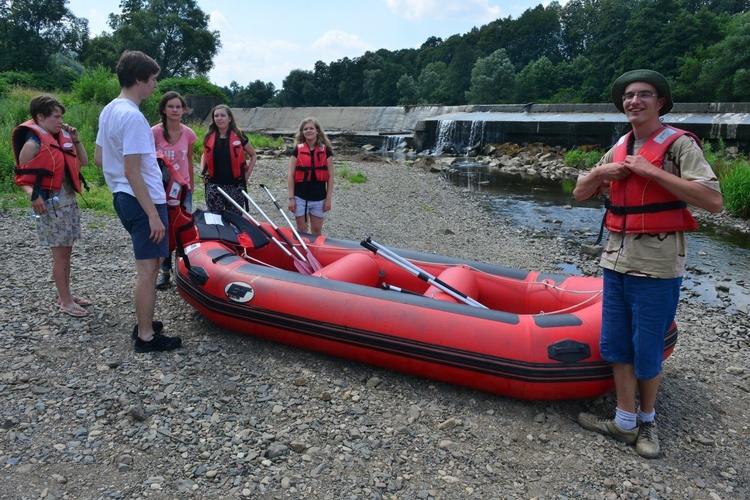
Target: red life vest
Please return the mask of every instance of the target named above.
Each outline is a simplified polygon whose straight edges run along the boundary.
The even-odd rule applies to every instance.
[[[28,120],[15,128],[12,134],[12,142],[16,165],[14,180],[18,186],[33,186],[35,192],[41,189],[61,191],[65,171],[67,170],[74,189],[78,193],[82,193],[81,186],[86,184],[80,172],[80,164],[75,151],[75,145],[67,131],[61,130],[56,137],[40,126],[33,120]],[[39,137],[40,147],[38,154],[30,161],[24,165],[19,165],[19,156],[27,138],[30,129]]]
[[[304,182],[313,180],[311,175],[315,170],[315,180],[326,183],[329,179],[329,175],[327,163],[327,151],[325,145],[319,145],[315,147],[313,155],[307,143],[300,143],[297,147],[297,159],[295,171],[295,182]]]
[[[232,177],[237,180],[243,179],[246,166],[244,149],[241,138],[236,135],[234,131],[230,129],[228,138],[229,144],[232,173]],[[213,154],[215,142],[218,135],[218,131],[209,137],[204,147],[205,170],[209,178],[214,177],[214,158]]]
[[[609,231],[631,233],[663,233],[679,231],[695,230],[698,226],[685,202],[676,197],[656,182],[636,174],[632,174],[624,180],[612,182],[610,186],[609,198],[605,204],[607,211],[604,224]],[[667,126],[656,131],[647,140],[637,153],[657,167],[662,168],[664,156],[670,146],[680,137],[687,134],[694,138],[700,146],[700,141],[693,133]],[[622,162],[628,154],[629,143],[632,138],[632,130],[618,141],[613,152],[613,162]]]
[[[182,227],[193,224],[193,216],[187,209],[185,204],[189,188],[188,184],[176,170],[171,162],[161,153],[157,152],[157,161],[162,173],[162,178],[166,194],[169,223],[168,233],[169,237],[169,246],[170,252],[176,248],[177,244],[176,236]]]

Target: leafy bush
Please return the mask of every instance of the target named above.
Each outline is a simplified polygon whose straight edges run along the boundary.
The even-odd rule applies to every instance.
[[[73,85],[72,94],[78,102],[94,103],[104,106],[119,95],[120,89],[119,83],[116,76],[106,68],[100,66],[92,70],[87,70]]]
[[[12,90],[7,97],[0,98],[0,138],[0,163],[3,167],[0,170],[0,193],[17,193],[18,191],[13,180],[14,174],[15,160],[10,139],[12,132],[16,126],[30,118],[29,113],[29,102],[32,97],[38,93],[28,91]]]
[[[164,92],[168,91],[175,91],[184,96],[196,95],[203,96],[215,96],[224,98],[225,104],[229,104],[227,97],[220,87],[209,82],[207,78],[203,76],[192,78],[166,78],[159,81],[159,87],[156,89],[160,99]]]
[[[11,86],[31,88],[39,89],[43,91],[52,92],[59,90],[57,89],[69,90],[79,76],[75,69],[70,67],[59,65],[54,65],[51,71],[45,72],[29,72],[7,71],[0,73],[0,78],[5,81],[7,85]]]
[[[745,218],[750,218],[750,163],[744,161],[741,163],[736,163],[723,177],[719,177],[723,196],[726,211],[735,216]]]

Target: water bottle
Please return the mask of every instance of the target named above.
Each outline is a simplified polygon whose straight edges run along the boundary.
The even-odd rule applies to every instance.
[[[47,207],[47,212],[55,211],[58,206],[59,198],[58,196],[54,196],[45,200]],[[41,218],[41,215],[35,213],[32,207],[30,213],[30,217],[35,220]]]

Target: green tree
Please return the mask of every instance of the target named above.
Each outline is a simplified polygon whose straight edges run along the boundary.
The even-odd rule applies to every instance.
[[[399,96],[398,105],[413,105],[418,103],[419,95],[419,91],[417,83],[413,77],[405,74],[400,77],[396,87]]]
[[[266,83],[260,80],[256,80],[253,82],[249,83],[247,87],[241,88],[234,94],[231,102],[233,107],[247,108],[262,107],[272,100],[276,92],[274,84],[270,82]]]
[[[521,103],[536,101],[548,101],[559,87],[557,80],[557,73],[556,69],[552,63],[546,56],[542,56],[541,58],[525,66],[517,75],[515,81],[515,101]]]
[[[459,38],[455,44],[450,63],[448,65],[445,86],[446,99],[445,103],[451,105],[457,105],[465,102],[465,93],[469,90],[471,82],[471,72],[477,59],[475,51],[465,42],[463,38]]]
[[[290,107],[296,107],[317,106],[319,102],[319,93],[313,72],[297,69],[291,71],[288,76],[284,79],[282,84],[283,88],[276,96],[273,100],[273,106]]]
[[[723,40],[708,48],[696,86],[704,97],[710,97],[714,100],[734,102],[750,100],[750,85],[747,68],[750,68],[750,11],[733,17],[726,30],[726,36]]]
[[[588,59],[592,67],[596,68],[596,72],[590,76],[585,85],[580,83],[587,88],[582,90],[581,96],[584,102],[609,102],[609,90],[614,80],[625,70],[621,65],[618,55],[628,41],[623,29],[631,15],[634,8],[634,2],[624,2],[620,0],[597,0],[590,3],[581,13],[592,21],[584,25],[590,34],[586,39],[585,52],[581,53]],[[651,33],[648,38],[658,37],[660,33]],[[631,64],[627,64],[626,69],[636,69]],[[563,12],[570,6],[566,5]],[[571,8],[577,7],[574,3]]]
[[[110,55],[113,47],[118,56],[124,49],[139,50],[153,57],[161,67],[161,77],[188,77],[206,74],[213,66],[213,59],[221,46],[219,33],[208,29],[209,16],[200,9],[195,0],[122,0],[120,6],[123,11],[119,14],[110,14],[109,24],[113,31],[111,43],[106,39],[96,45],[97,50],[86,54],[88,64],[111,65]],[[104,60],[98,60],[97,56],[103,56]]]
[[[444,104],[447,99],[447,94],[445,87],[448,72],[446,63],[441,61],[437,62],[429,63],[421,72],[418,79],[418,85],[421,104]]]
[[[68,0],[28,0],[23,2],[4,0],[0,4],[0,71],[28,71],[33,70],[43,72],[53,69],[56,62],[53,56],[59,53],[78,53],[88,36],[88,20],[76,18],[66,6]]]
[[[628,69],[646,67],[659,71],[669,78],[677,73],[678,55],[693,53],[697,49],[717,42],[722,36],[717,16],[704,7],[697,14],[688,10],[685,0],[640,0],[624,27],[624,38],[627,42],[618,55],[620,69]]]
[[[85,42],[79,59],[88,67],[96,67],[100,66],[108,69],[113,72],[122,52],[114,38],[111,34],[105,32]]]
[[[592,45],[596,32],[595,24],[599,23],[601,19],[597,18],[598,0],[570,0],[560,11],[562,52],[565,58],[569,60],[577,56],[585,53]]]
[[[499,49],[486,57],[478,58],[471,72],[471,85],[466,97],[469,104],[491,104],[507,102],[513,94],[515,83],[515,69],[507,54],[505,49]]]
[[[561,49],[562,45],[561,32],[561,26],[559,16],[559,6],[556,2],[545,8],[541,4],[532,9],[527,9],[510,27],[511,38],[503,45],[514,64],[519,69],[543,56],[547,57],[554,63],[560,62],[562,58]]]

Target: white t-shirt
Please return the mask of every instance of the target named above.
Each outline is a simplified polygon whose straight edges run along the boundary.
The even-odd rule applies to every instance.
[[[132,189],[125,175],[124,168],[124,156],[139,154],[141,161],[140,170],[154,204],[166,204],[166,197],[163,185],[161,172],[156,159],[155,145],[152,131],[146,119],[139,109],[137,105],[128,99],[118,98],[112,101],[104,108],[99,117],[99,131],[95,143],[102,148],[102,161],[105,180],[112,193],[124,192],[134,196]]]

